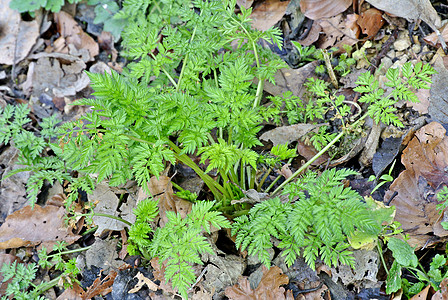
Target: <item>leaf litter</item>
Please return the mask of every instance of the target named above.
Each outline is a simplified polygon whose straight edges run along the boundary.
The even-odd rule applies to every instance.
[[[53,46],[46,49],[51,54],[37,54],[28,57],[34,60],[29,67],[28,83],[24,85],[29,94],[39,98],[50,85],[52,102],[56,102],[60,98],[68,97],[75,98],[77,93],[87,89],[89,83],[80,77],[86,68],[84,62],[91,61],[98,54],[96,41],[85,34],[74,19],[64,13],[60,13],[57,20],[61,36]],[[432,203],[438,188],[446,179],[441,172],[444,159],[438,156],[445,146],[441,132],[426,127],[427,132],[415,134],[419,138],[427,137],[426,143],[411,141],[401,158],[406,169],[396,180],[385,198],[386,202],[391,191],[398,192],[391,204],[398,205],[406,212],[412,212],[411,206],[417,205],[429,220],[436,225],[440,220],[433,220],[438,216],[429,204],[421,205],[424,201]],[[363,11],[360,15],[355,14],[339,15],[352,5],[352,0],[331,1],[311,0],[302,0],[300,5],[309,7],[302,9],[308,17],[316,20],[312,28],[317,29],[315,39],[319,38],[319,31],[323,32],[318,45],[324,48],[344,44],[352,44],[358,41],[360,32],[371,38],[376,35],[383,25],[380,11],[373,9]],[[279,268],[274,266],[269,270],[263,269],[263,277],[257,288],[251,288],[246,278],[240,278],[239,283],[225,289],[237,299],[263,299],[273,297],[267,299],[292,299],[292,292],[281,286],[289,282],[288,278]],[[162,176],[158,178],[151,178],[149,189],[152,196],[159,200],[160,212],[173,211],[185,216],[191,210],[191,203],[177,197],[174,193],[170,177]],[[273,95],[278,95],[287,90],[292,91],[294,95],[301,96],[301,88],[304,81],[314,69],[316,65],[308,64],[302,69],[297,70],[286,68],[276,75],[280,88],[266,84],[265,90]],[[286,7],[295,1],[277,1],[271,0],[255,4],[252,16],[254,27],[262,28],[268,24],[281,22]],[[205,298],[216,290],[203,290],[203,287],[221,277],[231,269],[241,268],[241,264],[234,266],[222,254],[215,257],[203,258],[208,264],[203,282],[198,283],[197,295],[202,292]],[[135,203],[130,201],[119,206],[120,201],[114,192],[100,187],[92,199],[96,199],[106,203],[107,208],[99,206],[97,210],[119,216],[132,216],[131,210]],[[429,1],[403,0],[400,4],[412,6],[410,11],[401,12],[401,16],[407,19],[420,19],[428,21],[433,26],[439,26],[437,14],[434,15],[432,5],[428,6]],[[437,111],[443,111],[444,94],[433,96],[443,86],[443,76],[439,84],[431,89],[431,101],[421,108],[413,106],[422,114],[429,110],[431,117],[435,117]],[[78,289],[75,295],[91,292],[88,297],[112,291],[115,278],[113,269],[105,279],[101,280],[99,276],[93,285],[85,291]],[[98,247],[89,252],[89,256],[95,256],[95,252],[103,252],[103,246],[109,249],[110,259],[98,258],[94,262],[90,261],[90,266],[99,265],[104,261],[115,260],[116,244],[109,240],[103,241],[97,238],[96,243]],[[418,227],[406,228],[411,233],[412,239],[419,245],[427,241],[430,231],[426,231],[426,224],[421,228],[423,220],[418,219]],[[427,154],[428,159],[417,166],[409,167],[409,157],[406,162],[405,154],[423,150]],[[169,286],[164,286],[163,267],[152,261],[155,270],[154,275],[161,283],[157,287],[167,292],[175,293]],[[95,222],[100,225],[98,233],[110,233],[126,226],[115,224],[103,224],[98,217]],[[405,202],[410,200],[404,196],[406,184],[411,188],[410,195],[415,195],[416,190],[422,198],[411,204]],[[57,75],[39,83],[38,75],[47,68]],[[298,140],[297,132],[292,131],[282,140],[292,144]],[[361,271],[343,284],[357,284],[363,279]],[[322,289],[321,292],[300,294],[301,299],[321,298]],[[423,14],[413,14],[411,9],[423,5],[428,10]],[[154,283],[153,280],[140,273],[136,273],[140,282]],[[380,8],[381,1],[368,1],[378,8],[392,13],[393,8]],[[18,205],[1,212],[12,217],[11,212],[20,208]],[[254,1],[236,1],[247,8],[253,5]],[[63,86],[51,86],[53,80],[67,81]],[[151,196],[140,190],[138,202]],[[31,38],[23,41],[33,45],[35,41]],[[396,149],[392,151],[394,158],[400,151]],[[428,137],[438,136],[439,143]],[[161,217],[160,224],[166,223],[166,217]],[[24,196],[18,191],[17,197],[24,200]],[[412,170],[414,177],[404,176]],[[276,131],[270,135],[276,142]],[[428,168],[428,164],[438,166],[434,169]],[[437,120],[442,123],[443,117],[438,115]],[[109,200],[101,199],[102,192]],[[436,107],[438,98],[443,103]],[[310,69],[306,76],[299,76]],[[425,99],[428,95],[422,94],[420,98]],[[431,229],[439,234],[443,235],[439,230]],[[227,281],[219,286],[223,287],[228,283]],[[376,277],[371,273],[369,279]],[[303,145],[298,147],[304,152]],[[342,163],[354,158],[349,157]],[[383,166],[376,170],[384,170]],[[159,297],[152,293],[153,298]],[[410,45],[403,49],[410,49]],[[39,90],[39,84],[43,89]],[[7,183],[8,187],[13,183]],[[237,273],[243,273],[240,269]],[[399,181],[400,176],[404,177]],[[2,41],[0,36],[0,46]]]

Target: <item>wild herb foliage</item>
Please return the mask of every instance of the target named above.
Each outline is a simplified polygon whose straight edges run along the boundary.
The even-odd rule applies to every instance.
[[[341,182],[348,176],[357,174],[356,172],[346,169],[338,170],[332,169],[324,171],[319,177],[315,172],[310,172],[296,182],[285,187],[285,193],[289,194],[290,202],[282,203],[278,197],[265,201],[254,206],[247,216],[238,217],[232,225],[232,234],[236,236],[236,246],[242,250],[247,250],[250,255],[257,254],[261,262],[268,266],[270,265],[269,255],[267,250],[272,247],[272,238],[280,240],[278,247],[283,249],[283,255],[288,266],[292,265],[298,256],[303,256],[308,265],[314,269],[316,260],[318,256],[329,266],[336,266],[339,262],[353,267],[354,259],[350,254],[347,238],[357,230],[369,232],[379,233],[381,228],[371,215],[360,195],[355,191],[347,187]]]
[[[418,63],[414,66],[411,62],[406,62],[401,69],[395,68],[389,68],[386,73],[387,81],[385,85],[392,88],[392,92],[386,96],[384,90],[379,87],[379,83],[374,76],[367,72],[360,75],[355,83],[359,85],[354,90],[362,94],[362,97],[358,100],[362,103],[368,103],[367,114],[378,123],[381,121],[386,124],[392,124],[401,128],[403,125],[396,114],[397,109],[393,105],[400,100],[415,102],[419,101],[414,92],[417,89],[428,89],[431,82],[431,75],[437,72],[428,64]]]
[[[1,268],[1,272],[3,276],[3,283],[11,279],[13,280],[7,285],[5,293],[1,299],[4,300],[9,299],[11,296],[18,300],[27,300],[31,299],[42,300],[47,299],[39,295],[41,294],[40,289],[44,284],[36,286],[32,283],[36,276],[37,270],[36,264],[32,263],[26,265],[15,261],[12,263],[4,263]],[[31,291],[27,291],[30,289],[31,287]]]
[[[129,235],[129,243],[128,250],[130,254],[141,254],[146,258],[159,257],[160,263],[167,261],[165,276],[167,282],[171,280],[173,287],[178,289],[179,293],[185,298],[187,298],[187,289],[195,282],[196,278],[193,268],[193,264],[203,264],[200,258],[200,253],[214,253],[209,243],[202,233],[204,232],[211,233],[211,226],[217,229],[230,227],[230,222],[218,212],[212,210],[215,202],[198,202],[193,205],[191,211],[186,218],[182,218],[179,214],[169,211],[166,214],[168,221],[164,227],[159,227],[154,231],[150,224],[158,214],[157,201],[147,199],[138,205],[134,212],[137,218],[135,224],[130,228]]]
[[[98,182],[107,178],[112,186],[120,185],[133,178],[144,188],[152,175],[158,176],[167,161],[173,162],[177,159],[187,164],[192,163],[185,155],[197,151],[210,159],[211,165],[221,168],[224,188],[220,186],[204,173],[197,170],[217,198],[231,198],[232,193],[225,176],[244,187],[247,183],[235,170],[249,166],[254,169],[258,155],[249,148],[261,144],[256,136],[260,129],[263,119],[274,116],[273,110],[259,106],[264,80],[273,81],[275,72],[285,65],[280,59],[257,43],[261,38],[281,46],[279,31],[272,29],[265,32],[259,32],[251,29],[248,17],[251,11],[243,9],[240,15],[234,15],[235,1],[170,1],[160,3],[162,13],[147,15],[144,10],[137,17],[139,21],[130,23],[123,33],[124,53],[133,61],[121,76],[114,72],[110,74],[89,74],[96,99],[83,99],[76,104],[92,106],[93,111],[77,121],[64,125],[61,130],[63,150],[59,153],[70,169],[86,174],[98,174]],[[220,166],[223,154],[233,152],[225,166]],[[239,41],[238,47],[231,50],[230,42]],[[252,81],[256,77],[259,81],[257,88],[252,87]],[[216,130],[216,139],[210,134]],[[177,145],[172,142],[176,138]]]
[[[47,156],[48,151],[54,147],[51,142],[57,135],[56,130],[56,126],[59,122],[55,116],[44,119],[40,124],[41,130],[39,134],[25,129],[32,122],[28,115],[31,111],[26,104],[21,104],[16,106],[8,105],[3,109],[0,108],[0,144],[5,143],[13,142],[15,147],[20,151],[17,164],[23,166],[10,172],[2,177],[5,179],[20,172],[27,171],[31,171],[32,173],[26,184],[27,190],[27,196],[33,206],[37,200],[37,196],[46,180],[51,184],[57,180],[62,183],[63,179],[69,179],[69,175],[65,170],[64,162],[54,156]],[[31,125],[27,129],[32,130]]]

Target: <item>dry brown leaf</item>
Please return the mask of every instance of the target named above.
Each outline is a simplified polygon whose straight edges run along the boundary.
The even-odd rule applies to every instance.
[[[343,45],[354,45],[358,40],[359,28],[354,30],[353,23],[354,18],[348,18],[344,19],[342,15],[340,14],[330,18],[320,19],[316,21],[322,28],[323,33],[319,39],[319,48],[324,49],[335,46],[339,47]]]
[[[266,141],[270,140],[274,146],[282,144],[288,144],[299,139],[311,131],[317,128],[322,125],[304,124],[294,124],[294,125],[278,127],[274,129],[268,131],[264,133],[259,138]]]
[[[308,161],[309,160],[317,154],[318,152],[313,146],[306,143],[300,140],[299,139],[297,146],[297,153],[302,156]],[[326,163],[329,161],[330,157],[326,151],[325,153],[315,160],[311,165],[316,166]]]
[[[370,4],[379,9],[390,14],[407,19],[408,20],[416,21],[420,19],[425,22],[434,30],[440,28],[441,24],[441,20],[436,11],[429,0],[367,0]]]
[[[21,14],[17,11],[9,8],[10,0],[0,0],[0,64],[12,65],[18,63],[26,57],[36,42],[36,41],[39,36],[39,23],[35,20],[26,22],[21,19]]]
[[[83,49],[87,49],[90,57],[86,60],[93,61],[95,56],[99,54],[99,47],[95,40],[82,30],[77,21],[75,21],[71,15],[63,11],[54,14],[55,21],[57,25],[58,30],[62,37],[65,41],[65,47],[57,52],[70,53],[70,51],[74,51],[74,49],[70,49],[69,45],[72,44],[79,52]]]
[[[444,278],[440,284],[440,290],[435,293],[432,297],[431,300],[448,300],[448,278]],[[424,299],[426,299],[425,297]]]
[[[322,27],[318,24],[315,22],[314,21],[310,30],[304,39],[297,41],[303,46],[309,46],[311,45],[319,39],[320,33],[322,29]]]
[[[428,109],[429,114],[430,114],[432,119],[437,121],[443,124],[448,122],[448,70],[444,63],[444,61],[439,55],[434,63],[434,69],[438,72],[432,76],[432,83],[430,93],[430,103]]]
[[[237,284],[231,287],[226,288],[225,295],[232,300],[240,300],[251,299],[255,300],[262,299],[293,299],[290,293],[285,294],[285,289],[279,286],[290,283],[289,282],[288,276],[283,274],[282,270],[278,266],[273,266],[268,270],[264,265],[262,268],[263,275],[259,284],[255,290],[251,290],[250,284],[247,277],[240,277]]]
[[[378,9],[372,8],[362,12],[357,21],[357,23],[361,28],[362,32],[368,36],[368,38],[371,38],[375,36],[384,24],[385,22],[383,18],[382,17],[382,11],[381,13]]]
[[[324,0],[300,0],[300,7],[305,16],[313,20],[317,20],[323,18],[327,18],[335,16],[343,12],[352,4],[352,0],[330,0],[332,1]]]
[[[261,31],[266,31],[280,21],[283,17],[285,13],[287,7],[290,1],[272,0],[265,0],[259,5],[254,8],[250,17],[252,20],[252,27]]]
[[[33,210],[29,205],[15,212],[7,217],[5,222],[0,228],[0,249],[6,249],[22,247],[32,247],[40,244],[48,249],[52,249],[53,245],[59,241],[65,241],[70,245],[81,237],[73,234],[70,229],[66,228],[64,224],[63,217],[65,214],[65,209],[62,207],[48,206],[42,207],[36,204]]]
[[[413,296],[410,300],[416,300],[427,299],[427,297],[429,290],[431,286],[432,285],[428,285],[428,286],[424,288],[421,292]]]
[[[90,299],[98,295],[104,296],[112,292],[112,286],[117,275],[117,271],[111,270],[107,276],[102,280],[101,279],[101,271],[99,274],[97,278],[96,278],[91,286],[87,288],[86,292],[82,294],[82,298],[83,300]]]
[[[291,91],[295,96],[300,97],[306,92],[306,88],[304,84],[308,78],[316,76],[315,69],[318,64],[317,60],[297,69],[285,68],[278,70],[275,76],[275,85],[269,82],[270,81],[265,81],[264,90],[272,95],[276,96],[288,91]],[[256,85],[259,81],[255,78],[254,82]]]
[[[416,132],[415,136],[409,143],[407,147],[403,152],[401,160],[406,169],[395,179],[385,197],[385,202],[389,201],[396,192],[396,195],[390,203],[396,207],[396,216],[395,220],[401,223],[405,233],[409,234],[410,238],[409,242],[411,246],[415,246],[419,248],[432,243],[430,239],[432,235],[439,237],[444,237],[448,235],[448,232],[440,225],[441,217],[436,208],[437,203],[435,195],[441,187],[442,184],[448,184],[448,177],[445,170],[448,166],[448,137],[444,128],[440,123],[432,122]]]
[[[158,257],[154,257],[156,258],[151,259],[150,263],[154,270],[153,273],[155,281],[156,280],[160,281],[159,288],[168,293],[172,294],[176,294],[176,293],[173,288],[171,282],[166,282],[165,275],[164,277],[166,267],[167,261],[166,261],[161,265]]]
[[[424,41],[428,43],[433,46],[438,47],[440,46],[440,41],[436,33],[437,32],[434,32],[428,35],[429,36],[424,37]],[[440,32],[443,37],[445,41],[448,41],[448,23],[446,23],[441,29],[440,27]]]
[[[157,178],[155,176],[151,177],[148,187],[151,194],[155,199],[159,200],[158,204],[160,217],[160,227],[167,223],[168,220],[166,216],[166,211],[172,211],[180,214],[184,219],[191,210],[192,203],[176,196],[174,193],[173,188],[171,182],[171,178],[163,175],[162,175]],[[141,201],[149,196],[141,189],[138,195],[138,200]]]
[[[139,291],[145,284],[150,290],[155,291],[159,288],[157,284],[156,284],[148,278],[144,276],[141,272],[138,272],[136,276],[134,277],[137,278],[139,280],[135,286],[135,287],[128,291],[130,292],[127,293],[135,293]]]
[[[84,292],[84,291],[77,283],[73,283],[73,284],[72,288],[70,288],[66,289],[63,293],[56,298],[56,300],[84,300],[84,298],[82,296]]]

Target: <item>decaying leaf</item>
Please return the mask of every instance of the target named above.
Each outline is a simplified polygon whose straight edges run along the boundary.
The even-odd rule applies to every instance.
[[[118,209],[119,199],[106,183],[99,183],[95,188],[92,194],[87,195],[88,199],[93,203],[98,203],[94,209],[94,213],[100,213],[115,216],[119,215]],[[93,216],[93,220],[95,224],[99,227],[94,235],[99,236],[106,230],[114,230],[119,231],[129,226],[122,222],[108,217],[100,216]]]
[[[78,55],[82,56],[84,61],[93,61],[95,56],[99,54],[99,47],[95,40],[82,30],[80,26],[77,21],[75,21],[71,15],[63,11],[58,12],[60,13],[55,13],[54,17],[60,34],[59,43],[62,46],[58,49],[52,49],[58,52],[65,53],[69,53],[74,55]],[[87,56],[81,52],[87,50]],[[70,45],[73,45],[71,49]]]
[[[430,103],[428,109],[429,114],[431,115],[432,119],[439,122],[443,124],[448,122],[448,71],[444,64],[444,60],[438,56],[434,63],[434,69],[438,72],[432,76],[432,82],[430,93]]]
[[[440,41],[436,33],[437,32],[434,32],[428,35],[429,36],[424,37],[424,41],[436,47],[440,45]],[[448,23],[444,25],[440,28],[440,32],[446,42],[448,39]]]
[[[21,14],[17,11],[9,8],[10,0],[0,0],[0,64],[12,65],[18,63],[26,57],[34,45],[39,35],[39,23],[35,20],[29,22],[21,20]]]
[[[444,230],[440,224],[441,217],[436,208],[437,203],[435,195],[442,186],[448,184],[448,177],[445,170],[448,166],[448,137],[445,128],[440,124],[436,122],[432,122],[416,132],[415,136],[409,143],[407,147],[403,152],[401,160],[406,169],[394,181],[385,195],[384,199],[387,204],[392,197],[393,199],[390,204],[396,206],[396,221],[400,222],[405,232],[409,234],[410,238],[409,242],[411,246],[416,246],[420,248],[435,241],[430,239],[432,235],[439,237],[444,237],[448,236],[448,231]]]
[[[297,153],[302,156],[308,161],[309,160],[317,154],[318,152],[313,146],[307,143],[300,140],[298,140],[297,147]],[[318,166],[322,164],[326,163],[330,160],[330,156],[326,151],[324,154],[315,160],[312,164],[314,166]]]
[[[294,124],[294,125],[279,127],[266,132],[261,135],[260,139],[266,141],[270,140],[274,146],[282,144],[288,144],[299,139],[311,131],[324,124],[319,125],[307,124]]]
[[[112,286],[117,275],[117,273],[115,270],[111,270],[107,276],[102,280],[101,279],[101,271],[100,273],[91,286],[87,288],[87,290],[82,294],[82,298],[83,300],[92,299],[96,296],[100,295],[103,296],[109,294],[112,290]]]
[[[432,297],[431,300],[448,300],[448,278],[445,277],[440,284],[440,290],[435,293]],[[421,299],[426,299],[426,297],[421,297],[423,298],[418,298]],[[429,284],[428,287],[430,286]]]
[[[166,266],[167,261],[161,264],[158,257],[156,257],[150,260],[151,265],[154,269],[153,273],[155,280],[156,280],[160,281],[159,288],[166,292],[171,294],[175,294],[175,292],[172,286],[171,282],[166,282],[165,275],[164,277]]]
[[[326,0],[300,0],[300,6],[301,10],[305,15],[307,17],[313,20],[315,20],[323,18],[327,18],[335,16],[343,12],[352,4],[352,0],[334,0],[330,1]]]
[[[404,18],[408,20],[416,21],[420,19],[426,23],[434,30],[440,28],[441,24],[441,20],[436,11],[429,0],[367,0],[370,4],[379,9],[393,15]]]
[[[272,0],[265,0],[253,9],[253,11],[250,17],[252,20],[252,27],[261,31],[266,31],[280,21],[284,15],[287,7],[290,1]]]
[[[298,69],[285,68],[278,70],[275,76],[275,85],[269,82],[270,81],[265,81],[264,90],[272,95],[276,96],[288,91],[291,91],[295,96],[300,97],[307,91],[304,84],[309,77],[315,77],[315,69],[318,64],[318,61],[313,61]],[[254,79],[254,83],[257,84],[258,83],[258,79]]]
[[[157,178],[155,176],[151,177],[150,181],[148,184],[148,186],[150,193],[154,198],[159,200],[158,204],[160,217],[160,227],[167,223],[168,220],[166,216],[166,211],[172,211],[180,214],[184,219],[191,210],[192,203],[176,196],[174,193],[171,181],[172,178],[162,175]],[[138,201],[141,201],[149,197],[141,188],[138,194]]]
[[[356,20],[351,18],[345,18],[340,14],[330,18],[320,19],[316,21],[322,28],[322,33],[318,43],[319,48],[324,49],[335,46],[335,47],[339,47],[343,45],[353,45],[358,42],[359,28],[353,26]]]
[[[225,295],[232,300],[242,300],[251,299],[255,300],[262,299],[294,299],[290,290],[285,296],[285,289],[281,285],[288,284],[289,280],[287,275],[284,275],[281,269],[276,266],[272,266],[269,270],[264,266],[262,267],[263,275],[258,287],[254,290],[251,289],[249,281],[246,277],[240,277],[237,285],[226,288]]]
[[[139,291],[145,284],[150,290],[155,291],[158,289],[158,285],[153,282],[153,281],[146,277],[140,272],[139,271],[135,277],[136,278],[139,280],[135,287],[130,290],[129,289],[129,293],[135,293]]]
[[[67,289],[60,295],[55,299],[57,300],[84,300],[82,297],[84,291],[77,283],[73,283],[73,285],[72,287]]]
[[[87,250],[85,255],[86,259],[85,261],[88,268],[91,268],[91,266],[95,266],[100,268],[107,272],[111,269],[118,268],[124,263],[118,259],[118,254],[116,250],[117,246],[118,240],[114,239],[110,239],[104,240],[97,238],[92,246]]]
[[[32,247],[40,244],[48,249],[52,249],[53,245],[59,241],[65,241],[69,245],[76,241],[80,236],[73,234],[70,229],[65,227],[63,219],[65,212],[65,208],[48,205],[44,207],[35,205],[33,210],[29,205],[15,212],[7,217],[5,222],[0,228],[0,249],[6,249],[24,247]]]
[[[382,11],[381,13],[378,9],[372,8],[371,8],[362,13],[361,14],[357,21],[357,23],[361,28],[362,32],[368,36],[368,38],[371,38],[375,36],[384,24],[385,22],[383,18],[382,17]]]

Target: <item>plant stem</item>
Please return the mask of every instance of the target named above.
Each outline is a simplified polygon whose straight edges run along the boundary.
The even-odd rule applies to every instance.
[[[345,134],[344,130],[343,130],[325,147],[306,163],[302,166],[290,177],[283,182],[272,194],[272,196],[278,194],[283,187],[290,182],[299,175],[307,168],[316,160],[321,156],[332,146]]]
[[[106,217],[119,221],[126,224],[126,225],[130,226],[134,225],[133,224],[117,216],[112,215],[103,213],[94,213],[93,212],[93,216]],[[91,216],[92,214],[76,214],[76,216]]]
[[[86,247],[70,250],[65,251],[50,255],[47,257],[50,258],[56,256],[68,254],[80,252],[87,250],[91,248],[91,246],[87,246],[89,247]]]
[[[389,275],[389,271],[387,267],[386,263],[383,256],[382,249],[380,246],[380,241],[378,238],[377,245],[376,244],[377,248],[377,249],[382,262],[384,268],[387,274],[388,275]]]
[[[258,183],[257,191],[260,192],[263,185],[267,178],[271,172],[272,171],[272,167],[270,167],[266,172],[265,174],[260,181],[259,185]]]

